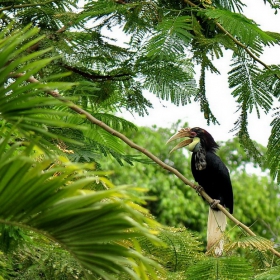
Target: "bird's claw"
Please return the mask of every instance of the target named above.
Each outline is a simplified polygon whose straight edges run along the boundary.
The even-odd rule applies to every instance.
[[[214,200],[210,203],[210,207],[213,209],[216,209],[218,204],[220,203],[220,200],[212,199]]]
[[[195,186],[195,189],[199,196],[200,194],[201,196],[201,192],[205,190],[204,189],[202,186],[198,185],[199,186]]]

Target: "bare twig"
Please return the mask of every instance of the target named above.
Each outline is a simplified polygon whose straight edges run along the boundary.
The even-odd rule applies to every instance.
[[[210,204],[213,202],[213,199],[205,192],[203,188],[200,188],[190,181],[184,176],[176,169],[166,164],[146,149],[136,144],[124,135],[110,127],[101,121],[92,116],[92,115],[64,97],[60,95],[56,90],[45,89],[45,92],[55,98],[68,105],[72,110],[81,115],[84,115],[90,122],[99,126],[111,134],[119,138],[129,146],[132,148],[137,150],[144,154],[164,169],[171,172],[187,185],[188,185],[200,193],[203,198]],[[231,220],[239,227],[241,228],[251,236],[256,236],[256,234],[248,227],[242,223],[238,220],[225,209],[221,204],[217,204],[217,207]],[[25,80],[31,83],[39,83],[39,81],[33,77],[30,77]],[[24,73],[19,73],[15,74],[11,73],[11,77],[15,78],[19,78],[25,75]],[[280,257],[280,253],[272,247],[268,249],[276,256]]]

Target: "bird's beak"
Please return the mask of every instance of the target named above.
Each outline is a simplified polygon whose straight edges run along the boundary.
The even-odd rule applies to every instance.
[[[177,139],[184,138],[182,137],[186,137],[188,138],[184,140],[175,146],[170,152],[171,153],[176,150],[186,146],[193,142],[193,135],[190,130],[190,128],[183,128],[174,135],[168,140],[166,144]]]

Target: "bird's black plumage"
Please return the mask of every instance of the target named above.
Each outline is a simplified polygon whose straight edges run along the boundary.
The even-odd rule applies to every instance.
[[[191,131],[196,133],[196,137],[200,138],[199,149],[195,149],[193,152],[191,162],[191,167],[194,178],[199,185],[203,187],[206,193],[213,199],[220,200],[220,204],[228,208],[230,213],[233,213],[233,194],[231,182],[228,169],[219,157],[215,153],[219,146],[214,140],[212,136],[206,131],[200,128],[192,128]]]
[[[214,152],[208,151],[206,154],[206,168],[202,170],[196,170],[195,163],[196,153],[193,153],[191,163],[191,167],[194,178],[199,185],[203,187],[206,193],[213,199],[220,200],[220,204],[228,208],[231,214],[233,213],[233,196],[232,187],[230,179],[228,170],[224,164],[218,156]]]

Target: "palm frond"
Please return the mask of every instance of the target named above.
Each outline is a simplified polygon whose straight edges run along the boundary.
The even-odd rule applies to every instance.
[[[66,123],[58,119],[55,119],[51,116],[67,116],[66,111],[58,111],[53,108],[58,105],[62,106],[60,101],[46,97],[44,93],[45,90],[55,90],[59,89],[66,90],[72,87],[73,83],[52,82],[44,83],[29,83],[27,79],[36,74],[45,66],[56,58],[50,58],[40,59],[41,55],[49,51],[49,49],[43,50],[26,55],[24,55],[24,51],[32,45],[42,39],[41,37],[37,38],[38,29],[29,26],[20,31],[15,31],[8,37],[3,38],[0,42],[1,53],[0,54],[0,89],[1,87],[0,103],[1,119],[17,127],[17,128],[23,136],[29,138],[31,134],[37,134],[39,136],[57,137],[48,131],[47,127],[65,127]],[[41,137],[41,145],[45,142],[44,137]],[[13,27],[8,27],[5,32],[9,31]],[[70,140],[64,138],[65,142]]]
[[[46,169],[50,164],[50,158],[39,162],[30,157],[31,149],[26,149],[15,157],[10,156],[16,147],[12,146],[11,152],[1,153],[0,173],[2,178],[0,183],[1,203],[0,217],[1,223],[31,230],[46,236],[59,244],[70,252],[82,266],[86,274],[88,270],[106,279],[115,279],[112,275],[123,272],[136,279],[140,279],[133,270],[138,261],[152,273],[150,266],[155,264],[136,251],[119,244],[120,240],[144,236],[154,239],[148,228],[145,227],[144,223],[152,224],[139,212],[130,207],[130,202],[132,198],[127,191],[127,187],[115,188],[104,178],[98,177],[89,169],[90,165],[67,164],[63,166],[58,164],[52,169]],[[104,191],[92,191],[80,194],[79,191],[97,180],[106,184],[109,189]],[[6,148],[8,138],[0,143],[0,151]]]

